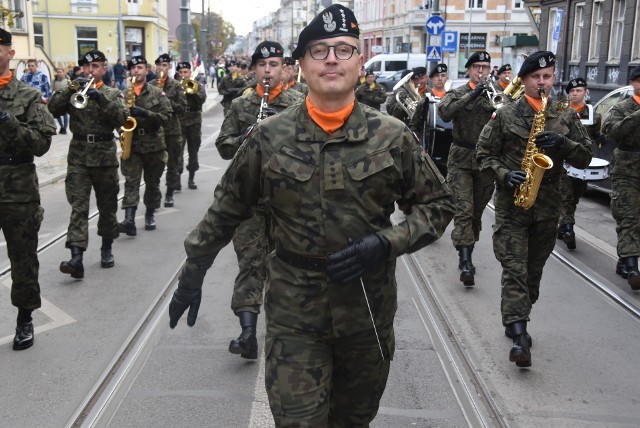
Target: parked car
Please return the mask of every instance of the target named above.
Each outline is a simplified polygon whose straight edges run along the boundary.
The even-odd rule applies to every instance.
[[[401,80],[401,76],[404,70],[396,72],[389,76],[380,76],[376,78],[376,83],[383,87],[387,93],[392,92],[394,87],[396,83]]]

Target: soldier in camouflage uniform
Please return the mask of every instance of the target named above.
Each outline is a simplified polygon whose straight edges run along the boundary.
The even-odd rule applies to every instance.
[[[243,75],[239,72],[239,68],[236,62],[232,61],[229,66],[229,72],[222,80],[218,87],[218,91],[223,97],[221,104],[223,106],[225,115],[231,104],[232,100],[241,94],[243,89],[248,85]]]
[[[587,183],[585,180],[573,177],[567,174],[563,174],[560,180],[560,190],[562,198],[562,206],[557,237],[565,243],[568,249],[572,250],[576,248],[576,244],[575,233],[573,229],[575,222],[575,213],[580,197],[587,191]],[[587,94],[587,82],[581,78],[571,79],[565,90],[569,97],[569,104],[577,113],[580,119],[583,123],[589,137],[594,143],[599,144],[604,140],[600,132],[601,122],[601,115],[595,112],[591,106],[585,104],[585,98]],[[584,123],[589,120],[591,110],[592,123],[586,124]]]
[[[429,74],[429,78],[433,83],[433,87],[426,90],[424,97],[417,103],[415,111],[409,122],[408,126],[417,136],[422,145],[431,155],[431,151],[426,143],[429,140],[428,135],[430,131],[429,126],[429,103],[439,102],[446,94],[445,84],[448,79],[448,69],[446,64],[438,64]]]
[[[406,111],[400,104],[397,100],[395,92],[389,96],[385,104],[387,114],[391,115],[401,121],[407,125],[409,125],[410,119],[411,119]],[[401,79],[406,77],[412,71],[408,70],[404,70],[401,75]]]
[[[301,93],[306,96],[308,92],[308,88],[306,84],[298,81],[297,79],[298,77],[296,73],[296,64],[294,60],[290,57],[285,57],[285,65],[283,82],[285,86],[285,90],[292,89],[297,91]]]
[[[189,173],[188,184],[189,189],[196,190],[197,186],[194,181],[195,173],[199,168],[198,153],[201,143],[202,107],[206,100],[207,96],[206,91],[203,85],[198,85],[198,89],[193,94],[185,93],[187,101],[187,106],[184,115],[181,120],[181,125],[183,141],[186,145],[189,158],[187,169]],[[181,62],[176,66],[181,79],[192,79],[191,66],[189,62]],[[178,179],[178,186],[175,190],[181,190],[180,179]],[[181,165],[184,165],[182,160]]]
[[[38,278],[39,266],[37,251],[38,233],[43,217],[44,210],[40,205],[39,185],[35,166],[33,162],[34,156],[41,156],[49,150],[51,143],[51,137],[56,131],[56,126],[53,118],[42,101],[42,94],[36,89],[16,79],[14,74],[10,69],[10,62],[16,53],[12,48],[12,35],[0,27],[0,130],[0,212],[0,227],[5,237],[11,268],[11,302],[18,310],[16,333],[13,342],[13,350],[22,350],[31,347],[34,342],[34,333],[32,320],[32,312],[41,306],[40,289]]]
[[[556,227],[560,210],[561,198],[559,190],[559,179],[564,173],[563,160],[578,168],[586,168],[591,160],[592,152],[591,142],[574,111],[570,109],[560,112],[552,105],[548,106],[545,116],[544,131],[537,134],[534,144],[553,160],[553,168],[545,171],[534,205],[528,209],[514,205],[514,190],[525,181],[528,172],[522,171],[522,163],[536,113],[541,109],[542,101],[537,89],[543,88],[548,95],[555,79],[556,56],[550,51],[539,51],[527,57],[518,74],[525,88],[524,96],[514,103],[509,103],[496,112],[480,134],[477,155],[482,171],[490,172],[495,179],[497,187],[493,241],[494,252],[503,269],[501,280],[502,289],[501,312],[506,336],[514,340],[508,359],[520,367],[531,366],[531,337],[527,332],[527,325],[533,304],[538,300],[543,267],[555,245]]]
[[[264,305],[266,314],[265,383],[276,426],[340,427],[367,426],[376,415],[394,353],[393,321],[397,305],[395,273],[395,257],[412,252],[438,239],[453,216],[453,202],[442,176],[417,146],[413,136],[401,122],[355,101],[353,86],[364,57],[358,54],[358,27],[352,11],[336,3],[326,9],[302,30],[293,57],[299,60],[310,90],[305,101],[259,123],[239,150],[215,191],[215,200],[202,221],[184,242],[188,257],[169,309],[171,328],[188,308],[187,325],[195,324],[204,276],[220,250],[230,241],[237,226],[251,215],[262,200],[270,222],[269,237],[276,247],[267,257],[268,281]],[[409,208],[405,220],[396,226],[389,221],[397,202]]]
[[[158,73],[158,77],[148,82],[148,85],[155,86],[163,90],[171,104],[173,112],[169,123],[163,126],[165,139],[166,151],[168,156],[167,163],[167,169],[165,178],[167,187],[164,204],[165,207],[174,207],[173,193],[180,187],[180,176],[183,158],[183,145],[181,125],[180,123],[187,106],[187,100],[182,85],[176,80],[168,76],[171,66],[171,57],[166,53],[159,56],[155,62]]]
[[[602,129],[603,134],[617,142],[618,146],[613,152],[612,163],[613,167],[611,172],[612,180],[611,207],[613,217],[616,221],[618,263],[615,272],[627,279],[629,284],[633,290],[640,290],[640,273],[638,269],[638,258],[640,254],[640,228],[638,220],[640,216],[640,141],[637,137],[640,133],[640,66],[636,66],[630,73],[630,82],[634,91],[633,97],[618,103],[606,114]]]
[[[495,109],[485,94],[486,86],[481,80],[490,73],[490,55],[483,51],[472,54],[465,65],[470,79],[464,86],[450,90],[438,106],[438,113],[445,122],[453,120],[453,140],[447,160],[447,181],[455,197],[457,210],[454,219],[454,228],[451,234],[452,241],[459,254],[460,281],[466,286],[474,286],[475,267],[472,262],[472,254],[475,242],[479,240],[482,223],[482,214],[493,193],[494,187],[493,178],[488,171],[481,171],[476,158],[476,144],[481,131],[490,118]]]
[[[140,200],[139,190],[140,182],[143,176],[145,181],[145,191],[143,201],[146,208],[145,217],[145,230],[156,230],[154,215],[155,210],[160,207],[162,197],[160,189],[160,180],[167,161],[167,154],[163,127],[168,125],[171,118],[172,110],[170,102],[162,90],[146,82],[147,70],[147,60],[141,56],[135,56],[128,61],[129,74],[135,77],[136,83],[126,91],[125,100],[132,89],[135,97],[134,107],[130,108],[130,114],[137,120],[137,126],[133,132],[131,156],[121,162],[121,169],[125,179],[125,191],[122,207],[125,211],[125,220],[119,223],[120,232],[125,233],[129,236],[136,236],[135,214]]]
[[[257,344],[256,329],[258,316],[263,299],[263,290],[265,278],[265,269],[264,260],[267,252],[266,233],[266,223],[262,204],[259,205],[254,216],[240,224],[233,238],[233,244],[238,258],[239,272],[234,284],[234,290],[230,307],[239,318],[242,331],[239,337],[230,343],[229,351],[244,358],[257,359]],[[217,147],[223,159],[231,159],[239,148],[249,128],[256,124],[264,94],[264,85],[260,83],[243,96],[234,100],[226,115],[216,142]],[[269,114],[278,113],[290,106],[302,102],[304,96],[293,89],[284,91],[281,83],[283,68],[283,47],[277,42],[265,41],[258,45],[252,57],[252,64],[255,68],[257,79],[261,82],[267,80],[270,86],[268,101]]]
[[[365,83],[359,86],[355,91],[355,95],[357,100],[362,103],[378,110],[380,110],[380,105],[386,101],[386,92],[383,86],[376,84],[376,74],[367,71]]]
[[[70,129],[73,134],[69,147],[65,185],[67,199],[72,209],[65,246],[71,250],[71,260],[60,263],[60,271],[76,278],[84,278],[83,253],[87,249],[89,240],[88,223],[91,189],[94,189],[99,215],[97,234],[102,237],[101,256],[101,267],[109,268],[114,266],[114,258],[112,254],[112,243],[119,235],[117,216],[119,184],[117,149],[113,131],[124,124],[129,113],[119,90],[104,84],[102,78],[106,70],[106,57],[101,51],[93,50],[79,58],[78,63],[83,69],[85,85],[93,77],[95,87],[90,88],[86,93],[87,105],[82,109],[70,103],[73,92],[70,88],[55,92],[48,102],[48,109],[55,116],[70,114]]]
[[[499,86],[503,92],[512,81],[512,68],[510,64],[503,64],[497,71],[497,78],[496,82]]]

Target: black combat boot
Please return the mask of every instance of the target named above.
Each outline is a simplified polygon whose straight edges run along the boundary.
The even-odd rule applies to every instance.
[[[508,324],[505,328],[505,336],[508,338],[513,339],[514,337],[513,329],[512,328],[513,324]],[[528,332],[527,331],[526,336],[527,342],[529,347],[532,347],[532,338]]]
[[[179,173],[181,174],[179,174],[176,187],[174,188],[174,192],[181,192],[181,176],[182,172]]]
[[[154,215],[155,209],[153,208],[147,208],[145,215],[145,230],[155,230],[156,228],[156,224],[154,219]]]
[[[460,277],[460,281],[466,286],[471,286],[475,285],[474,278],[475,272],[475,268],[472,262],[472,256],[473,247],[459,247],[459,268],[461,271]]]
[[[129,236],[136,236],[137,232],[135,223],[135,219],[136,207],[126,207],[125,210],[125,217],[124,221],[119,223],[119,229],[120,233],[125,233]]]
[[[18,312],[16,332],[13,341],[13,350],[23,350],[31,347],[34,342],[34,331],[31,314],[32,314],[32,310],[23,308],[18,308]]]
[[[560,224],[558,228],[557,235],[557,239],[559,240],[563,240],[564,238],[564,236],[567,230],[567,224]]]
[[[173,197],[174,189],[170,187],[167,187],[166,195],[165,196],[164,207],[173,207],[174,205],[174,201]]]
[[[624,258],[619,258],[617,262],[616,269],[616,274],[620,275],[623,279],[628,279],[628,272],[624,262]]]
[[[231,341],[229,347],[229,352],[236,354],[240,354],[242,358],[251,359],[258,359],[258,346],[256,334],[258,314],[246,311],[240,311],[238,314],[242,331],[238,338]]]
[[[508,326],[513,334],[513,346],[510,351],[509,358],[510,362],[515,362],[518,367],[531,367],[531,354],[527,338],[526,326],[527,322],[525,321],[518,321],[513,323]]]
[[[189,171],[188,185],[189,189],[195,190],[196,188],[197,190],[197,186],[194,181],[195,171]]]
[[[101,255],[101,268],[112,268],[115,264],[114,258],[112,254],[112,246],[113,240],[106,238],[102,238]]]
[[[71,245],[70,248],[72,258],[68,261],[61,262],[59,269],[62,273],[70,274],[72,278],[81,279],[84,277],[83,256],[83,249],[75,245]]]
[[[623,258],[625,267],[626,267],[628,277],[627,278],[628,283],[633,290],[640,290],[640,273],[638,269],[638,260],[637,256],[632,256]]]
[[[573,224],[565,224],[560,227],[564,226],[565,228],[562,239],[568,249],[572,250],[576,248],[576,241],[575,234],[573,228]]]

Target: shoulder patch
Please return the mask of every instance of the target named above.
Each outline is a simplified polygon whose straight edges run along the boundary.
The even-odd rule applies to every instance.
[[[164,91],[160,94],[165,97],[166,97],[166,93]]]

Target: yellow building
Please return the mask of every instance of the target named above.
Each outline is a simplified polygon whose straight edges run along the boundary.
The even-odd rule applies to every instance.
[[[74,0],[70,1],[52,0],[31,0],[33,19],[33,26],[32,30],[35,44],[40,46],[55,66],[62,67],[77,63],[78,58],[89,50],[98,49],[104,53],[110,63],[114,63],[119,59],[125,60],[137,55],[143,55],[151,64],[160,54],[168,51],[168,35],[167,0]]]

